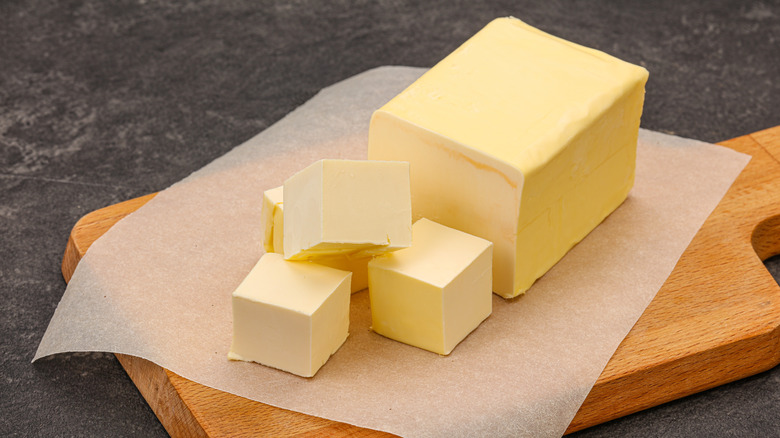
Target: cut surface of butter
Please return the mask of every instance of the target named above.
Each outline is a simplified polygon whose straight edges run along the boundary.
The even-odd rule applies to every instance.
[[[283,185],[277,188],[265,190],[261,212],[261,219],[263,226],[263,241],[265,252],[281,252],[274,249],[278,248],[281,249],[281,237],[276,237],[274,233],[277,230],[281,230],[281,228],[277,228],[277,218],[281,218],[281,205],[283,201]]]
[[[284,224],[283,226],[284,206],[283,186],[266,191],[264,195],[263,216],[265,225],[264,246],[267,252],[284,253],[283,238]],[[370,256],[363,257],[351,255],[335,255],[327,257],[311,258],[312,262],[337,269],[352,272],[351,292],[355,293],[368,287],[367,266]]]
[[[368,256],[407,247],[411,244],[411,205],[409,181],[409,166],[408,162],[325,159],[317,162],[289,178],[284,184],[284,254],[286,259],[297,260],[338,255]]]
[[[311,262],[336,269],[352,272],[350,291],[353,293],[366,289],[368,286],[368,264],[372,257],[356,256],[347,255],[341,256],[323,257],[310,260]]]
[[[413,225],[413,243],[411,247],[376,257],[369,264],[369,288],[373,331],[389,338],[446,356],[492,312],[491,269],[493,244],[488,241],[436,223],[426,219],[421,219]]]
[[[233,319],[233,337],[228,359],[251,361],[305,377],[312,377],[340,347],[348,337],[350,295],[349,286],[351,273],[304,261],[300,262],[286,261],[280,254],[268,253],[263,255],[232,295]]]
[[[648,71],[605,54],[552,36],[513,18],[496,19],[371,116],[368,159],[410,161],[413,219],[424,217],[494,242],[493,291],[509,298],[523,293],[624,200],[633,185],[638,131]]]

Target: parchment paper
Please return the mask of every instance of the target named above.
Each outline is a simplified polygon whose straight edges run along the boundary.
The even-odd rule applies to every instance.
[[[389,340],[371,332],[367,292],[353,294],[349,339],[314,378],[306,379],[255,364],[226,360],[231,338],[231,293],[262,254],[261,206],[263,190],[278,186],[290,175],[321,158],[365,159],[369,115],[418,77],[424,69],[383,66],[331,86],[270,128],[160,194],[135,213],[120,222],[94,244],[78,266],[33,359],[61,352],[104,351],[141,356],[196,382],[273,405],[339,421],[408,436],[561,436],[616,348],[668,276],[682,252],[750,158],[729,149],[647,131],[640,132],[636,184],[627,201],[520,298],[508,301],[495,296],[493,314],[446,358]]]

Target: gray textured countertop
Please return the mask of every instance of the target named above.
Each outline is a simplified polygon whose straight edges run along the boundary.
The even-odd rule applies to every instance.
[[[422,2],[313,2],[178,2],[142,0],[134,2],[65,1],[5,1],[0,4],[0,315],[2,358],[0,362],[0,436],[165,436],[163,428],[111,354],[63,354],[31,365],[32,355],[65,288],[59,266],[70,229],[81,215],[110,204],[163,189],[264,129],[329,84],[379,65],[431,66],[493,18],[510,14],[553,34],[601,50],[646,67],[650,72],[642,127],[713,142],[780,125],[780,2],[663,2]],[[576,436],[780,436],[780,366],[767,372],[584,431]],[[777,278],[777,261],[769,263]]]

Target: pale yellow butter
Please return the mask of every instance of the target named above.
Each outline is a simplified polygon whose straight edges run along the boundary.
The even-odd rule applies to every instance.
[[[233,337],[228,359],[251,361],[305,377],[312,377],[339,348],[348,337],[350,295],[349,286],[351,273],[307,262],[296,262],[284,260],[280,254],[266,253],[232,294],[233,320]]]
[[[262,213],[265,225],[264,246],[267,252],[284,253],[283,238],[283,229],[284,205],[283,186],[268,190],[264,194],[264,203]],[[367,271],[367,265],[371,258],[370,256],[364,257],[349,255],[335,255],[328,257],[311,258],[312,262],[338,269],[352,272],[351,289],[352,294],[368,287]]]
[[[369,264],[369,290],[371,306],[373,331],[389,338],[437,353],[447,355],[492,312],[491,269],[493,245],[488,241],[422,218],[413,225],[413,243],[411,247],[376,257]]]
[[[373,115],[369,133],[369,159],[410,161],[413,218],[425,217],[494,242],[493,291],[508,298],[525,292],[528,288],[623,201],[633,185],[637,136],[648,71],[602,53],[546,34],[514,18],[496,19]]]
[[[353,160],[334,160],[318,161],[285,181],[283,190],[284,196],[284,254],[286,259],[297,260],[337,255],[368,256],[407,247],[411,244],[411,206],[409,180],[409,164],[405,162]]]
[[[345,271],[352,272],[351,287],[351,293],[355,293],[368,288],[368,264],[372,257],[345,255],[347,256],[336,256],[311,259],[310,262]]]
[[[261,221],[263,225],[263,241],[265,252],[277,252],[282,253],[282,237],[278,235],[281,229],[278,226],[282,217],[281,207],[283,200],[283,186],[264,191],[261,213]]]

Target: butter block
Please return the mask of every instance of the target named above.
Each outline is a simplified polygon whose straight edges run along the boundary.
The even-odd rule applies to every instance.
[[[639,122],[642,111],[647,71],[606,54],[551,36],[514,18],[501,18],[493,21],[371,116],[368,152],[369,159],[410,161],[413,219],[424,217],[494,242],[493,291],[506,298],[524,293],[530,286],[624,201],[633,184]]]
[[[411,244],[411,207],[409,179],[409,164],[405,162],[325,159],[315,163],[285,181],[283,191],[285,200],[284,227],[284,254],[286,259],[298,260],[337,255],[368,256],[407,247]]]
[[[262,213],[265,225],[264,246],[267,252],[284,253],[283,238],[283,229],[284,204],[283,185],[265,192]],[[328,257],[312,258],[312,262],[337,269],[352,272],[351,289],[352,294],[368,287],[367,264],[372,258],[349,255],[335,255]]]
[[[446,356],[492,312],[491,269],[493,245],[488,241],[436,223],[426,219],[421,219],[413,225],[413,243],[411,247],[374,258],[369,264],[369,288],[373,331],[389,338]]]
[[[286,261],[280,254],[268,253],[262,257],[232,294],[233,320],[233,336],[228,358],[232,360],[252,361],[305,377],[312,377],[340,347],[348,337],[350,295],[349,288],[351,273],[307,262]]]

